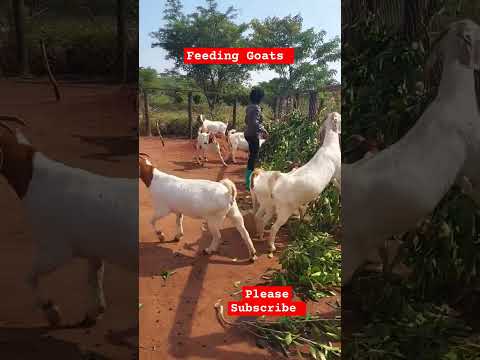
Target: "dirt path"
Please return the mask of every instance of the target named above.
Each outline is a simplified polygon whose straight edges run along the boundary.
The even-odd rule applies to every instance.
[[[2,295],[0,303],[0,351],[3,359],[27,359],[52,358],[79,360],[90,354],[96,359],[132,359],[137,352],[138,276],[108,264],[105,271],[105,289],[108,306],[104,319],[92,329],[49,329],[40,311],[34,307],[32,293],[25,280],[32,265],[33,237],[24,221],[22,209],[18,200],[0,175],[0,291]],[[20,115],[29,125],[25,132],[36,147],[49,156],[70,165],[107,175],[136,177],[137,142],[130,138],[130,129],[136,122],[126,101],[120,101],[114,94],[116,87],[91,85],[80,87],[61,84],[64,100],[60,103],[54,102],[51,88],[47,85],[23,83],[12,81],[0,81],[0,114]],[[84,317],[87,304],[87,281],[86,262],[79,260],[64,267],[41,281],[41,289],[60,306],[65,324],[77,323]]]
[[[248,251],[235,228],[227,221],[222,232],[223,243],[220,249],[220,254],[209,257],[198,255],[200,251],[208,246],[210,241],[209,234],[201,230],[202,225],[201,221],[185,218],[184,225],[185,235],[180,243],[160,244],[149,223],[152,212],[150,195],[142,182],[140,189],[140,301],[143,305],[140,311],[140,356],[141,360],[194,359],[228,359],[232,360],[249,359],[253,360],[272,359],[271,355],[266,351],[256,347],[252,339],[237,331],[223,329],[218,323],[213,306],[218,299],[223,299],[224,305],[229,300],[234,300],[230,295],[236,290],[233,284],[237,281],[247,284],[257,284],[261,275],[270,267],[278,267],[277,259],[268,259],[266,255],[266,244],[254,242],[260,257],[254,265],[245,261],[248,257]],[[213,180],[228,177],[236,183],[241,196],[244,196],[245,189],[243,177],[245,166],[245,158],[239,158],[239,165],[230,164],[225,170],[218,160],[213,159],[202,168],[193,163],[192,144],[187,140],[166,140],[166,145],[163,149],[158,139],[141,139],[140,150],[151,155],[156,165],[162,170],[175,175],[187,178],[203,178]],[[166,235],[167,241],[173,239],[175,232],[175,216],[171,215],[157,223]],[[161,277],[162,271],[176,271],[165,282]],[[238,257],[237,263],[231,260]]]

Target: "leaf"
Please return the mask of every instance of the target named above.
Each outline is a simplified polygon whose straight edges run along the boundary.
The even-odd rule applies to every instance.
[[[291,333],[288,333],[284,340],[285,344],[288,346],[292,343],[293,339]]]

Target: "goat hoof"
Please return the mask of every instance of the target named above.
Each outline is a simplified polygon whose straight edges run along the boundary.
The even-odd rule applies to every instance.
[[[164,240],[165,242],[165,234],[162,232],[157,231],[157,236],[159,240],[163,242]]]
[[[257,255],[255,254],[250,258],[250,262],[253,263],[258,259]]]
[[[211,254],[210,250],[204,249],[203,252],[204,255],[210,255]]]
[[[47,303],[42,306],[43,310],[50,327],[58,327],[61,322],[61,318],[60,311],[57,305],[55,305],[52,301],[48,301]]]
[[[184,236],[175,236],[174,240],[172,241],[176,242],[180,242],[183,237]]]

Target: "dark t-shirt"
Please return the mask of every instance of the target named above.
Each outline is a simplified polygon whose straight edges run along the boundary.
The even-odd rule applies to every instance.
[[[261,109],[259,105],[253,104],[249,104],[246,108],[245,122],[246,126],[244,133],[245,137],[258,137],[260,133],[264,133],[265,129],[262,124],[263,119],[262,118]]]

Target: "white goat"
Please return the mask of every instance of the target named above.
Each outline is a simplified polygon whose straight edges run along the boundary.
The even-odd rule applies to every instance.
[[[221,151],[220,146],[216,138],[215,133],[203,132],[199,129],[197,137],[195,158],[198,163],[201,164],[202,155],[205,162],[208,162],[207,156],[207,152],[215,152],[219,157],[224,167],[228,165],[224,161]]]
[[[165,238],[161,231],[157,232],[155,225],[158,220],[174,212],[177,216],[177,233],[174,240],[179,241],[183,235],[183,215],[198,219],[202,219],[206,221],[213,240],[209,247],[204,250],[208,255],[217,251],[221,240],[220,230],[226,217],[230,219],[240,233],[248,248],[251,262],[256,259],[256,252],[249,234],[244,225],[244,220],[236,202],[237,190],[235,185],[230,179],[224,179],[219,182],[206,180],[184,179],[164,173],[155,168],[149,159],[147,154],[140,154],[140,177],[151,193],[155,212],[150,223],[161,239]]]
[[[236,163],[236,156],[235,156],[237,151],[240,150],[248,152],[249,150],[249,146],[247,140],[246,140],[243,132],[238,132],[237,133],[235,129],[229,130],[228,133],[227,139],[230,146],[231,153],[233,162]],[[265,143],[265,139],[260,139],[259,142],[260,147]]]
[[[399,141],[370,159],[349,165],[343,165],[343,179],[342,212],[344,235],[342,246],[342,284],[348,283],[356,270],[368,259],[371,254],[381,247],[385,239],[409,230],[426,216],[430,214],[464,169],[478,168],[479,160],[472,152],[472,148],[480,144],[480,127],[479,114],[475,93],[474,68],[478,68],[480,60],[480,34],[478,25],[470,21],[461,21],[452,24],[433,52],[433,56],[442,55],[443,61],[443,69],[441,82],[436,99],[429,106],[411,130]]]
[[[197,118],[197,121],[201,124],[200,128],[202,132],[208,132],[212,133],[216,135],[220,135],[223,139],[226,135],[227,129],[227,124],[221,121],[215,121],[209,120],[204,118],[203,114],[199,114]]]
[[[251,192],[254,206],[258,203],[259,207],[255,214],[255,219],[260,240],[263,240],[264,227],[271,219],[275,213],[277,218],[271,229],[269,240],[270,257],[275,249],[275,238],[278,231],[295,212],[309,203],[317,198],[334,178],[338,180],[340,186],[341,170],[341,155],[339,137],[341,130],[341,115],[337,113],[330,113],[325,121],[325,137],[322,145],[312,159],[304,165],[286,174],[276,171],[265,171],[258,169],[252,175],[252,188]]]
[[[91,290],[91,303],[82,325],[93,325],[106,308],[103,287],[104,261],[119,265],[136,272],[138,268],[138,180],[105,177],[80,169],[71,167],[50,159],[30,145],[27,139],[17,130],[16,137],[13,132],[7,136],[0,136],[0,173],[5,177],[24,205],[31,233],[37,245],[34,254],[33,268],[27,281],[36,296],[36,304],[43,310],[50,325],[55,326],[61,322],[60,310],[54,303],[41,295],[39,289],[39,280],[69,262],[74,258],[84,258],[88,260],[89,268],[88,280]],[[1,121],[23,123],[11,117],[0,117]]]

